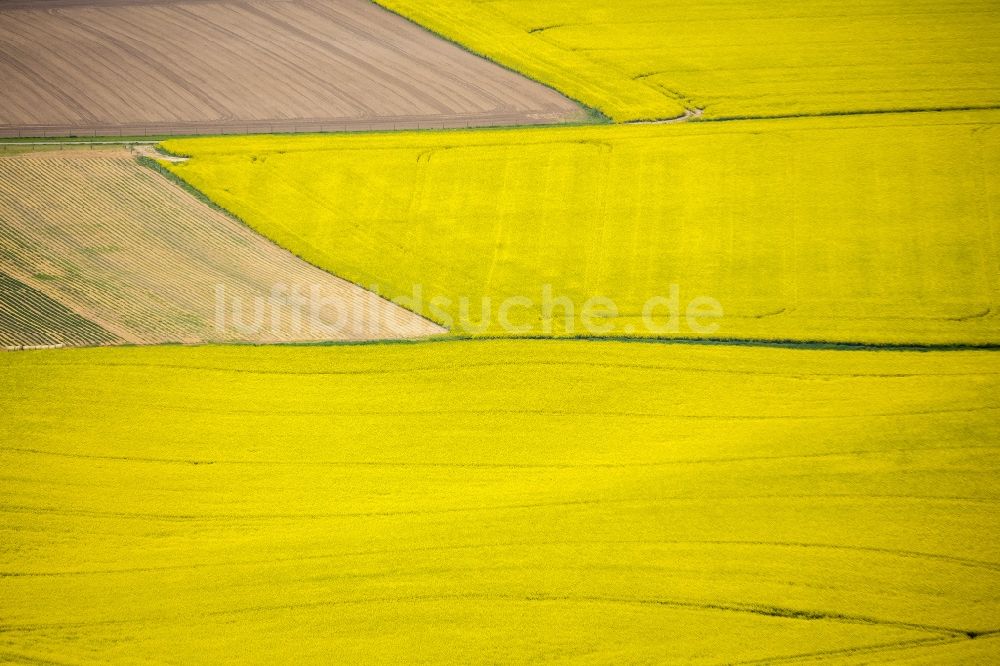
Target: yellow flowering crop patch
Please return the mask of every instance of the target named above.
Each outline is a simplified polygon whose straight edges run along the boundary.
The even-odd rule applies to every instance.
[[[15,661],[272,663],[281,662],[455,663],[565,659],[591,663],[728,663],[815,654],[880,661],[901,653],[931,663],[991,660],[1000,586],[1000,456],[1000,356],[990,352],[854,352],[612,342],[502,340],[311,348],[135,348],[47,351],[0,355],[0,532],[0,605],[3,609],[0,654]]]
[[[996,67],[1000,9],[992,0],[849,0],[838,2],[815,0],[781,0],[776,2],[653,0],[378,0],[382,5],[487,56],[554,87],[620,121],[676,117],[687,109],[703,109],[708,118],[816,114],[887,110],[957,108],[1000,105],[1000,70]]]
[[[996,131],[997,112],[958,113],[688,124],[298,137],[233,137],[167,141],[167,148],[194,158],[168,167],[265,235],[322,268],[396,299],[458,333],[493,335],[591,335],[898,343],[984,344],[1000,342],[1000,231],[994,211],[1000,210],[1000,135]]]

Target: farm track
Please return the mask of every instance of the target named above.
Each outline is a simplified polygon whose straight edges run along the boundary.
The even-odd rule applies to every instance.
[[[0,125],[0,138],[117,137],[272,134],[357,132],[506,127],[533,125],[556,125],[585,120],[582,116],[554,113],[483,113],[479,114],[451,114],[444,116],[437,114],[414,115],[410,114],[393,116],[346,119],[341,118],[293,121],[232,121],[193,123],[189,124],[169,123],[85,125],[72,124],[50,125]]]
[[[655,119],[623,121],[625,125],[671,124],[695,121],[718,123],[736,123],[750,121],[779,120],[789,120],[805,118],[831,118],[855,116],[903,116],[913,114],[951,113],[973,111],[985,111],[1000,110],[1000,106],[994,105],[982,105],[978,106],[965,106],[941,108],[880,109],[807,113],[721,117],[704,117],[705,110],[701,108],[687,108],[681,116]]]

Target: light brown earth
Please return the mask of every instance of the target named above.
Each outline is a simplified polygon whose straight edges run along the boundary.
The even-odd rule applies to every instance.
[[[272,342],[387,339],[429,336],[444,330],[356,285],[307,264],[137,161],[128,151],[50,151],[0,157],[0,304],[0,341],[3,347],[125,343]]]
[[[212,0],[17,0],[0,5],[0,136],[199,134],[386,129],[556,123],[586,118],[581,107],[552,90],[476,56],[365,0],[216,1]]]

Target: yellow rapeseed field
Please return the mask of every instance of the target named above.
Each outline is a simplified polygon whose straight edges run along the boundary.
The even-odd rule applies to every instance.
[[[224,137],[167,141],[166,148],[192,159],[164,166],[265,236],[320,268],[382,294],[470,339],[320,346],[233,346],[47,350],[0,354],[0,662],[45,663],[782,663],[789,662],[963,664],[1000,662],[1000,175],[999,5],[988,0],[878,0],[681,3],[677,0],[377,0],[381,4],[623,122],[685,117],[685,123],[323,136]],[[914,350],[824,348],[827,342],[919,346]],[[48,204],[18,194],[14,209],[46,212]],[[3,302],[24,301],[13,281]]]
[[[688,109],[703,109],[706,116],[719,118],[993,106],[1000,104],[1000,70],[997,64],[1000,6],[992,0],[807,0],[691,2],[680,0],[494,0],[377,0],[380,4],[478,52],[552,86],[620,121],[676,117]]]
[[[931,662],[985,663],[996,651],[996,620],[1000,615],[1000,455],[1000,356],[990,352],[855,352],[614,342],[500,340],[333,347],[254,348],[238,347],[63,350],[0,355],[0,516],[3,547],[0,551],[0,659],[28,662],[455,663],[567,659],[584,663],[723,663],[808,655],[879,662],[900,655]]]
[[[398,300],[458,333],[493,335],[596,335],[898,343],[984,344],[1000,342],[1000,231],[993,211],[1000,209],[1000,135],[996,131],[997,112],[970,112],[688,124],[298,137],[232,137],[167,141],[167,148],[194,158],[168,167],[268,237],[320,267]],[[687,319],[688,310],[718,314],[704,299],[717,301],[723,316]]]

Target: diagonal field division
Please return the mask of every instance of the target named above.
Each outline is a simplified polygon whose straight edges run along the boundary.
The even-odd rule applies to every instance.
[[[442,332],[440,327],[297,258],[143,165],[126,151],[54,151],[0,157],[0,274],[16,281],[0,292],[0,341],[6,346],[53,344],[271,342],[374,339],[419,337]],[[316,310],[289,307],[280,301],[294,286]]]

